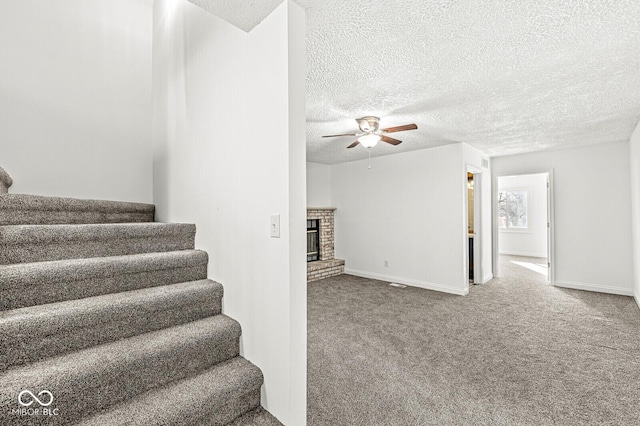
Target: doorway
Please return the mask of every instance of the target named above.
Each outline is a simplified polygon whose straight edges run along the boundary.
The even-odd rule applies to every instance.
[[[465,217],[466,227],[466,250],[467,258],[465,274],[469,287],[474,284],[479,284],[483,283],[482,261],[482,219],[481,215],[482,211],[481,206],[481,170],[467,165],[466,176],[466,213]]]
[[[497,176],[494,207],[495,211],[495,235],[494,266],[498,276],[550,283],[553,283],[552,238],[553,221],[552,219],[551,172]]]

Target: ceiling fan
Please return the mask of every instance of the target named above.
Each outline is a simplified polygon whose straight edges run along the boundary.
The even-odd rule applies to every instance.
[[[417,124],[411,124],[381,129],[379,127],[379,118],[372,116],[366,116],[361,118],[356,119],[360,128],[360,132],[358,133],[331,135],[323,136],[323,138],[329,137],[350,136],[358,136],[357,140],[346,148],[352,148],[360,144],[367,148],[371,148],[381,141],[394,145],[399,145],[402,141],[386,136],[387,133],[391,133],[417,129]]]

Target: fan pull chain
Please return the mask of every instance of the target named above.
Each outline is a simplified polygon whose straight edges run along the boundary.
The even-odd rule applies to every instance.
[[[371,167],[370,161],[371,157],[371,148],[368,148],[368,157],[369,157],[368,161],[369,165],[368,163],[368,168],[370,171]]]

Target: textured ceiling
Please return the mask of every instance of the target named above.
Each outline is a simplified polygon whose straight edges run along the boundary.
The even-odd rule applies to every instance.
[[[350,137],[322,139],[320,135],[355,132],[358,128],[354,118],[366,115],[379,115],[383,127],[415,122],[420,129],[393,134],[404,142],[396,148],[381,142],[371,150],[372,157],[457,142],[465,142],[491,156],[615,141],[628,140],[640,114],[640,0],[295,0],[307,11],[307,159],[314,162],[335,163],[366,158],[367,150],[361,147],[345,149],[356,138]],[[281,0],[232,1],[228,0],[189,0],[248,30],[261,21]]]
[[[276,8],[284,0],[187,0],[190,2],[208,11],[247,32],[254,28],[258,24]]]
[[[322,139],[320,135],[342,133],[358,129],[354,117],[378,115],[383,127],[415,122],[420,129],[392,135],[404,141],[397,148],[381,143],[372,149],[372,156],[430,147],[453,142],[464,142],[492,156],[595,143],[628,140],[640,114],[640,0],[484,0],[480,1],[428,0],[345,1],[341,0],[297,0],[307,11],[307,157],[310,162],[333,163],[365,158],[368,151],[361,147],[345,149],[354,139],[349,137]]]

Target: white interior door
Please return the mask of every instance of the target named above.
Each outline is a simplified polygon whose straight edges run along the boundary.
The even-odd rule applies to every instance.
[[[554,226],[553,191],[553,171],[547,173],[547,281],[553,285],[555,280],[554,249]]]

